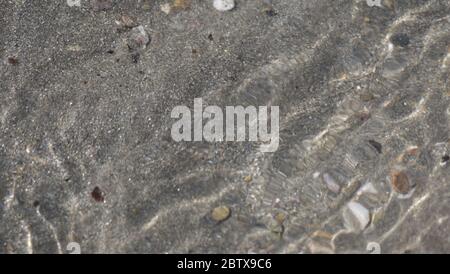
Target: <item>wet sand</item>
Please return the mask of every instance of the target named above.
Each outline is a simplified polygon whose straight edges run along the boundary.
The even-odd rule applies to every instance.
[[[211,1],[147,1],[80,1],[80,5],[58,1],[2,0],[0,4],[0,201],[0,253],[67,253],[66,246],[73,241],[79,244],[83,253],[369,253],[375,245],[383,253],[450,253],[450,174],[449,169],[450,129],[450,3],[446,0],[385,0],[382,7],[369,7],[365,1],[335,0],[299,1],[237,1],[232,11],[217,11]],[[194,98],[202,98],[205,105],[230,106],[280,106],[280,147],[275,153],[261,153],[259,142],[174,142],[171,137],[171,110],[178,105],[192,106]]]

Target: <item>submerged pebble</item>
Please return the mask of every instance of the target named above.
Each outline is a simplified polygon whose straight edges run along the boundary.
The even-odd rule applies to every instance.
[[[408,177],[405,172],[399,171],[393,171],[391,174],[391,184],[393,189],[398,193],[402,194],[406,194],[410,192],[411,188],[410,183]]]
[[[214,0],[213,4],[214,8],[220,11],[228,11],[232,10],[235,6],[235,1],[233,0]]]
[[[370,222],[370,214],[369,210],[359,203],[355,202],[349,202],[344,210],[343,216],[344,218],[345,226],[349,229],[356,231],[360,231],[365,229],[368,225]]]
[[[231,211],[229,207],[225,206],[220,206],[215,208],[214,208],[211,213],[211,216],[214,221],[219,222],[226,221],[224,220],[228,219],[231,213]]]
[[[10,65],[17,65],[18,63],[18,61],[16,57],[8,57],[8,58],[7,60]]]
[[[253,179],[251,175],[246,176],[244,178],[244,182],[246,183],[250,183],[252,180]]]
[[[381,154],[382,152],[382,145],[378,142],[374,140],[370,140],[368,141],[371,146],[379,153]]]
[[[394,44],[396,46],[405,47],[409,45],[410,43],[410,39],[407,34],[403,33],[399,33],[394,35],[390,39],[393,45]]]
[[[134,27],[131,31],[130,38],[128,42],[128,46],[130,50],[145,49],[148,44],[149,44],[150,40],[150,38],[141,24],[140,26]]]
[[[100,188],[99,187],[95,187],[91,194],[92,198],[97,202],[104,202],[104,197],[102,192]]]

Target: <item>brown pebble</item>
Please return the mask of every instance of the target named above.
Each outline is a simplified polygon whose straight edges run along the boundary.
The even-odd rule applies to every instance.
[[[217,222],[221,222],[224,221],[230,217],[231,211],[229,207],[225,206],[221,206],[214,208],[211,213],[211,216],[213,220]]]
[[[409,180],[407,174],[401,171],[395,171],[391,173],[391,182],[393,189],[397,192],[401,194],[407,194],[410,190],[411,189]]]
[[[96,202],[104,202],[104,197],[102,192],[99,187],[95,187],[91,194],[91,195]]]
[[[252,180],[253,179],[251,175],[246,176],[244,178],[244,182],[246,183],[250,183]]]
[[[9,57],[8,59],[8,63],[12,65],[17,65],[18,63],[18,62],[17,58],[13,57]]]

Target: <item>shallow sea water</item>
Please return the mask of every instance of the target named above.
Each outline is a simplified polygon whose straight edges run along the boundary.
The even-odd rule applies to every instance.
[[[448,156],[450,152],[450,3],[446,0],[384,0],[381,7],[369,7],[365,1],[338,0],[334,1],[237,1],[234,10],[223,12],[215,10],[211,1],[81,1],[81,5],[68,5],[63,1],[17,1],[1,1],[0,47],[0,253],[67,253],[68,243],[79,243],[82,253],[370,253],[374,246],[384,253],[450,253],[450,177]],[[192,106],[194,98],[202,98],[205,105],[280,106],[280,147],[275,153],[261,153],[257,142],[174,142],[171,138],[171,110],[178,105]]]

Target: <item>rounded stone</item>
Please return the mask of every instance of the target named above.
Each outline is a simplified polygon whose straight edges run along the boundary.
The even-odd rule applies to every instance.
[[[214,208],[211,213],[211,216],[214,221],[220,222],[224,221],[230,217],[231,213],[231,211],[229,207],[225,206],[221,206]]]
[[[409,180],[407,174],[401,171],[393,171],[391,174],[391,183],[393,190],[401,194],[408,194],[411,189]]]

